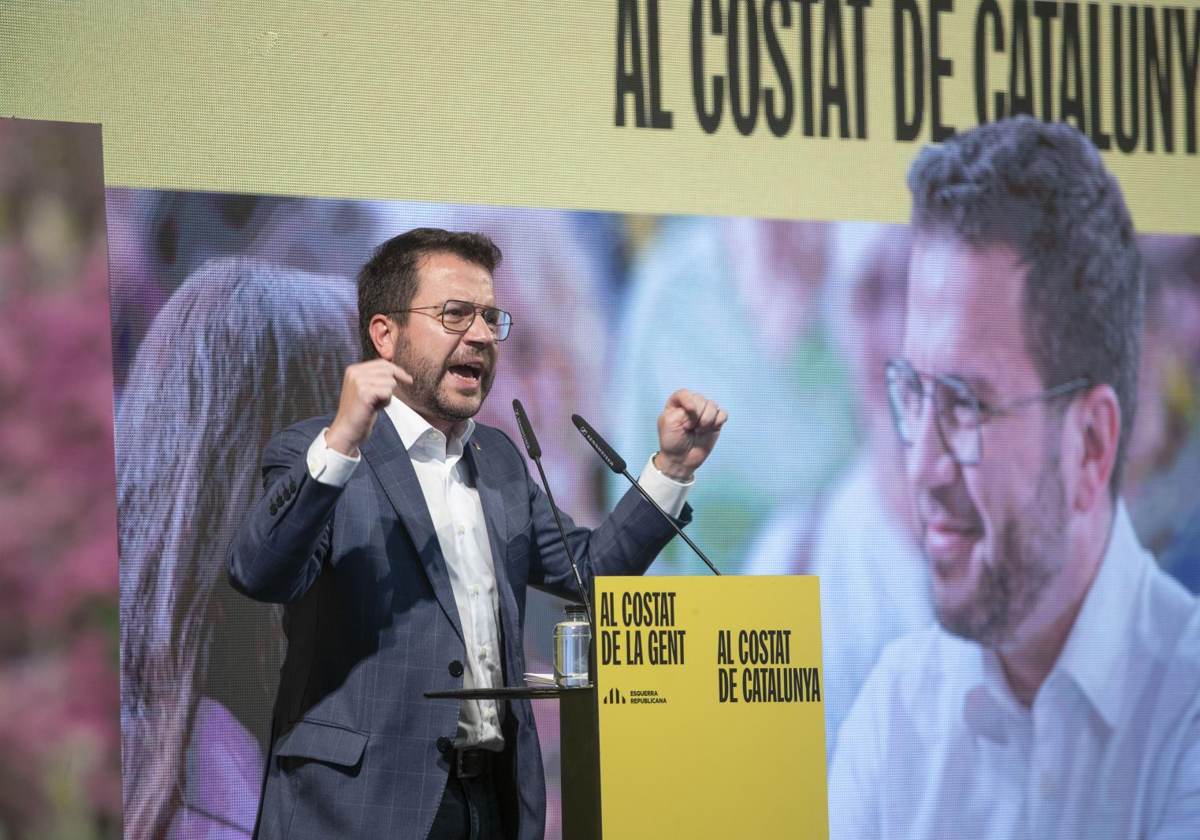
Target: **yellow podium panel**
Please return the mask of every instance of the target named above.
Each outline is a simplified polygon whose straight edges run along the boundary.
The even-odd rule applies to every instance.
[[[596,647],[603,836],[630,840],[671,837],[706,838],[752,837],[825,839],[828,835],[824,717],[818,581],[816,577],[617,577],[596,579]]]

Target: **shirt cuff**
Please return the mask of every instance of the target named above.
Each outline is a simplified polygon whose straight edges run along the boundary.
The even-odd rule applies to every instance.
[[[646,492],[673,518],[678,518],[685,504],[690,490],[695,482],[695,478],[685,483],[679,482],[663,474],[654,464],[652,455],[639,478],[639,483]]]
[[[361,453],[353,457],[344,455],[328,447],[324,437],[329,427],[325,427],[316,437],[308,449],[306,462],[310,476],[319,483],[336,487],[344,487],[361,459]]]

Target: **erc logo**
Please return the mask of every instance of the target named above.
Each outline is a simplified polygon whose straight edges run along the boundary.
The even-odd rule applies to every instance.
[[[602,703],[606,705],[613,704],[665,704],[668,700],[655,690],[633,690],[628,692],[628,698],[618,687],[613,687],[603,696]]]

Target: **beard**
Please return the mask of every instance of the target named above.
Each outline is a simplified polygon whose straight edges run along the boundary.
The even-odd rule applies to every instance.
[[[414,382],[406,389],[410,398],[420,410],[438,419],[454,423],[466,420],[478,413],[493,384],[496,366],[494,357],[487,354],[468,350],[458,352],[442,363],[415,354],[407,337],[402,334],[398,340],[394,361],[412,376]],[[483,366],[480,372],[480,387],[477,397],[443,393],[441,386],[451,366],[473,361],[480,362]]]
[[[1060,454],[1054,445],[1039,476],[1033,499],[1022,509],[1009,513],[997,527],[997,535],[990,546],[976,587],[964,604],[954,605],[934,602],[936,616],[943,628],[951,634],[991,647],[1011,642],[1022,623],[1031,615],[1049,586],[1066,564],[1066,496],[1059,469]]]

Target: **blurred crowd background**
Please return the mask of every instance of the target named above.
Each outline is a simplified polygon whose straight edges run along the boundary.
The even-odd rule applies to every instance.
[[[570,413],[583,414],[638,471],[656,446],[655,421],[668,395],[679,386],[701,391],[727,407],[732,417],[693,491],[693,537],[726,573],[821,575],[828,750],[860,684],[889,640],[932,619],[883,384],[883,364],[900,348],[909,233],[901,226],[628,215],[113,189],[103,193],[99,128],[56,126],[25,135],[0,122],[0,838],[116,838],[153,838],[233,838],[249,836],[282,644],[278,610],[233,595],[224,579],[224,549],[260,491],[257,462],[267,437],[294,421],[334,409],[343,367],[356,358],[353,274],[377,243],[409,228],[429,225],[487,233],[506,253],[496,278],[498,303],[516,322],[481,420],[517,434],[509,405],[519,396],[532,417],[557,499],[577,520],[595,525],[624,490],[570,425]],[[1140,397],[1124,492],[1139,536],[1166,569],[1194,591],[1200,588],[1200,278],[1200,237],[1144,236],[1148,289]],[[563,602],[540,595],[531,600],[526,642],[531,670],[550,672],[550,639]],[[552,703],[536,704],[551,794],[549,838],[559,837],[557,713]],[[705,574],[684,546],[672,544],[653,573]]]

